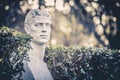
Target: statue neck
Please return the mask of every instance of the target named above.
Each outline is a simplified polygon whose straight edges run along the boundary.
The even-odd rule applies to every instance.
[[[45,52],[46,44],[41,45],[31,42],[32,49],[29,54],[31,60],[33,58],[37,60],[43,60]]]

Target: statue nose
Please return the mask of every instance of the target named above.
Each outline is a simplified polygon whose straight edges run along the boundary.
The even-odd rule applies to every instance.
[[[45,23],[44,25],[43,23],[42,32],[47,32],[47,28]]]

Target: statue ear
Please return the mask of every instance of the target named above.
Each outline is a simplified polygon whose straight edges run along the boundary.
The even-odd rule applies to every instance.
[[[27,34],[29,34],[31,30],[30,29],[30,25],[29,27],[26,23],[24,27],[24,28]]]

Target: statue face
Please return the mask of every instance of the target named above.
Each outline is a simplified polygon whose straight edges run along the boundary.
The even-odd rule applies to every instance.
[[[30,23],[28,28],[29,28],[26,32],[32,36],[33,37],[33,41],[40,44],[46,44],[44,43],[48,42],[49,38],[50,38],[51,28],[51,20],[49,18],[42,16],[37,16],[34,18],[32,18],[31,23]]]

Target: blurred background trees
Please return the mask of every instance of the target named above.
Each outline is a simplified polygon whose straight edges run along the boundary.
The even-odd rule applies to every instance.
[[[60,45],[69,46],[76,45],[80,46],[84,45],[89,46],[96,46],[100,47],[105,46],[111,48],[120,49],[119,40],[120,42],[120,14],[119,16],[120,10],[120,0],[0,0],[0,26],[6,26],[17,29],[18,30],[22,32],[24,32],[23,25],[24,27],[24,19],[25,15],[30,9],[34,9],[38,8],[42,9],[45,8],[52,14],[53,20],[52,28],[51,39],[49,43],[52,45]]]

